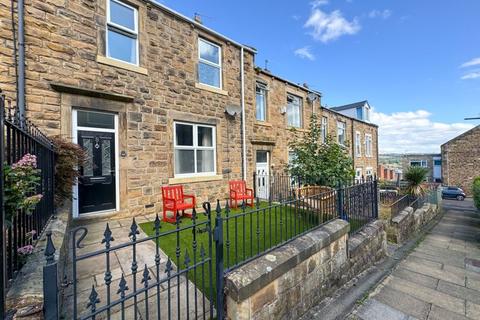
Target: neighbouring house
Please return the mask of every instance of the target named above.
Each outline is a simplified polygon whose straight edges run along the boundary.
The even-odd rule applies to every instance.
[[[402,171],[405,173],[408,167],[415,166],[423,167],[427,169],[427,173],[426,182],[442,182],[442,154],[425,154],[406,154],[402,155]]]
[[[228,180],[245,178],[251,186],[254,172],[269,173],[286,166],[289,157],[288,142],[295,138],[289,127],[297,127],[299,132],[306,130],[311,112],[320,114],[324,130],[347,148],[352,156],[358,177],[376,174],[378,159],[377,126],[368,122],[368,118],[358,118],[321,106],[321,94],[303,85],[298,85],[254,66],[255,49],[237,42],[155,1],[143,0],[105,0],[80,2],[68,0],[59,2],[30,1],[26,3],[25,31],[26,59],[26,114],[43,130],[52,135],[61,135],[81,145],[88,152],[89,160],[82,170],[81,183],[75,187],[73,218],[99,213],[125,215],[159,213],[162,205],[161,190],[162,185],[184,184],[186,193],[196,194],[198,207],[204,202],[228,197]],[[1,89],[11,98],[15,99],[16,85],[11,26],[10,3],[0,1],[0,19],[5,27],[0,34],[2,49],[0,68]]]
[[[480,176],[480,126],[476,126],[470,130],[448,141],[441,146],[442,158],[443,159],[442,174],[443,184],[451,186],[460,186],[468,195],[472,195],[472,184],[475,177]]]
[[[401,179],[401,170],[394,168],[389,167],[383,164],[379,164],[378,167],[378,176],[379,180],[386,181],[396,181]]]
[[[370,122],[370,119],[371,107],[367,100],[362,101],[344,105],[330,108],[333,110],[350,117],[366,122]]]

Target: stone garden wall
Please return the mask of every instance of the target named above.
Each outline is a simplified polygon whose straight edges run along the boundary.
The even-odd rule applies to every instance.
[[[349,239],[349,224],[342,220],[337,219],[267,254],[252,261],[227,275],[226,280],[226,303],[228,319],[297,319],[313,306],[329,295],[353,277],[386,255],[386,236],[383,222],[377,221],[368,225],[361,231]]]
[[[388,240],[399,244],[403,243],[407,240],[417,231],[424,225],[430,221],[439,211],[437,205],[428,203],[426,203],[419,209],[415,210],[411,207],[406,208],[396,216],[392,218],[389,226],[387,229],[387,234]]]

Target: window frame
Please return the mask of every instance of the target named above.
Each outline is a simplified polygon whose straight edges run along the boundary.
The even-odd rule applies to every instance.
[[[322,143],[326,143],[327,142],[328,132],[328,117],[324,116],[322,116],[321,123],[321,135]]]
[[[366,167],[365,170],[365,175],[366,179],[368,177],[372,177],[373,175],[373,168],[371,167]]]
[[[412,166],[412,163],[419,163],[419,165],[417,166],[424,168],[428,168],[428,160],[410,160],[410,166]]]
[[[288,93],[287,92],[286,103],[287,101],[286,108],[286,113],[287,123],[287,127],[296,128],[303,128],[303,98],[294,94]],[[299,122],[300,122],[298,126],[293,125],[289,123],[288,110],[289,109],[288,107],[289,103],[288,100],[290,96],[293,99],[298,99],[299,103],[298,106],[299,118]]]
[[[223,70],[222,51],[222,47],[219,45],[199,36],[198,38],[197,45],[198,56],[197,71],[197,80],[199,84],[213,88],[222,90],[223,86]],[[204,63],[216,68],[218,68],[219,72],[219,86],[214,86],[200,81],[200,71],[199,67],[200,63]],[[200,47],[200,41],[202,41],[208,44],[218,48],[219,52],[219,63],[218,65],[212,62],[205,59],[201,58]]]
[[[365,156],[368,157],[372,157],[373,153],[373,139],[372,134],[365,133]]]
[[[358,131],[356,131],[355,134],[355,153],[356,157],[361,157],[362,153],[362,152],[361,143],[362,145],[361,138],[361,133]],[[367,151],[368,150],[365,150],[365,154]],[[367,149],[366,147],[365,149]],[[365,141],[366,143],[366,140]]]
[[[216,175],[217,169],[217,159],[216,136],[216,126],[200,123],[196,123],[180,121],[173,121],[173,170],[175,178],[191,177],[204,176],[209,176]],[[175,161],[176,159],[176,150],[194,150],[194,168],[195,172],[191,173],[176,173]],[[213,150],[214,153],[213,158],[214,163],[213,166],[213,171],[209,172],[198,172],[197,163],[197,150]],[[192,146],[177,146],[176,124],[192,126],[193,144]],[[212,129],[212,147],[204,146],[198,146],[198,127],[207,127]]]
[[[269,121],[268,120],[268,107],[267,102],[268,88],[267,84],[264,83],[259,81],[256,81],[255,88],[255,111],[256,121],[265,122]],[[262,120],[257,117],[258,108],[257,99],[257,89],[260,88],[264,92],[263,96],[264,106],[264,119]]]
[[[138,12],[138,8],[135,7],[120,0],[106,0],[107,12],[106,26],[105,35],[105,56],[110,59],[124,63],[132,65],[139,66],[139,59],[140,61],[139,52],[139,29]],[[111,56],[109,50],[109,46],[108,35],[109,29],[115,32],[131,38],[135,40],[135,53],[136,59],[135,63],[119,59]],[[134,18],[135,30],[130,29],[111,21],[110,6],[110,2],[114,2],[118,4],[133,10],[134,12]]]
[[[346,137],[347,127],[346,122],[341,121],[337,121],[337,140],[338,144],[342,146],[346,146]],[[339,125],[342,125],[343,131],[343,142],[340,142],[340,136],[339,131],[341,126]]]

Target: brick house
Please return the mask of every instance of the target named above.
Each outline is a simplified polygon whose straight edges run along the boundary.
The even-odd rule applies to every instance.
[[[423,167],[427,169],[427,173],[426,182],[442,182],[442,158],[441,154],[406,154],[402,156],[401,160],[402,166],[402,172],[405,173],[407,169],[411,166],[418,166]]]
[[[78,143],[89,152],[90,160],[83,168],[82,184],[76,187],[73,208],[74,218],[100,212],[123,215],[134,215],[161,211],[161,185],[184,184],[187,193],[195,193],[198,203],[227,198],[228,180],[244,178],[251,184],[253,172],[260,167],[270,173],[272,165],[277,168],[288,163],[287,141],[292,138],[288,128],[292,124],[303,130],[312,111],[320,113],[326,120],[328,132],[350,142],[358,131],[361,144],[368,136],[368,149],[362,145],[363,153],[355,154],[351,143],[351,151],[357,170],[361,168],[364,175],[376,173],[377,164],[377,127],[320,106],[320,94],[255,68],[254,61],[255,49],[241,44],[156,2],[145,0],[104,0],[49,1],[26,1],[25,31],[26,35],[26,113],[41,129],[52,135],[61,135]],[[1,88],[10,99],[15,97],[16,85],[10,10],[10,3],[3,0],[0,4]],[[263,116],[257,108],[262,97],[262,85],[267,99]],[[307,107],[311,99],[312,109]]]
[[[441,146],[443,164],[442,169],[442,178],[445,185],[461,187],[467,195],[471,195],[473,179],[476,177],[480,176],[480,126],[477,126],[472,129],[448,141]]]

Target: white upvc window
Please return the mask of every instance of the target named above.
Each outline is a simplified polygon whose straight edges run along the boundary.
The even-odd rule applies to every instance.
[[[344,122],[338,121],[337,124],[337,140],[339,144],[344,146],[346,142],[346,123]]]
[[[428,163],[427,160],[414,160],[410,161],[410,166],[417,166],[424,167],[428,167]]]
[[[328,118],[323,116],[322,116],[321,123],[321,138],[323,143],[326,143],[328,135]]]
[[[106,55],[107,57],[135,65],[139,64],[138,51],[139,53],[138,34],[138,9],[119,0],[107,0]]]
[[[204,39],[200,38],[198,40],[198,82],[205,85],[220,89],[222,88],[222,55],[220,46]]]
[[[367,157],[371,157],[372,155],[372,135],[370,134],[365,134],[365,154]]]
[[[356,131],[355,136],[355,153],[356,157],[361,157],[361,133],[358,131]]]
[[[356,168],[355,173],[355,180],[357,181],[361,181],[362,177],[362,168]]]
[[[174,122],[174,167],[175,177],[183,177],[212,175],[216,174],[216,144],[215,127],[208,125],[179,122]]]
[[[266,121],[267,119],[267,86],[261,82],[257,82],[256,85],[256,119],[259,121]]]
[[[287,125],[291,127],[300,128],[302,125],[302,98],[299,97],[294,95],[288,94],[287,97]]]

